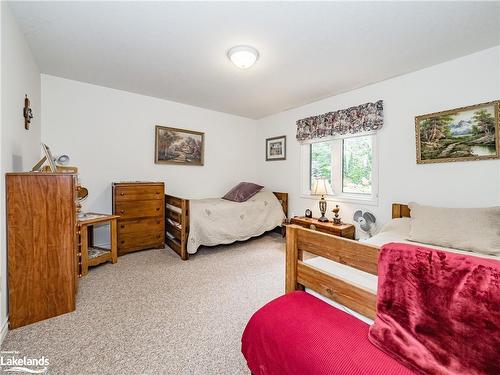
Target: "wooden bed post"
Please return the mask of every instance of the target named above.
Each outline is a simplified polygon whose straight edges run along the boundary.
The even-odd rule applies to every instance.
[[[297,227],[288,225],[286,228],[286,271],[285,292],[288,293],[295,291],[297,288],[297,276],[298,254]]]

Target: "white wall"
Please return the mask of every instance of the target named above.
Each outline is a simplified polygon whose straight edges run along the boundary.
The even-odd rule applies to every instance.
[[[314,208],[317,213],[317,201],[300,197],[299,144],[295,138],[296,120],[377,100],[384,99],[384,127],[378,134],[379,162],[379,203],[377,207],[341,203],[341,216],[348,222],[352,221],[352,211],[359,207],[370,210],[376,214],[380,222],[390,219],[390,205],[394,202],[404,203],[414,201],[427,204],[454,207],[500,205],[500,160],[417,165],[415,159],[415,144],[414,117],[423,114],[500,99],[500,47],[496,47],[419,71],[368,86],[265,118],[257,122],[257,141],[255,151],[258,162],[258,181],[270,188],[290,192],[290,212],[303,215],[305,208]],[[264,152],[265,138],[287,134],[287,160],[266,162]],[[329,211],[334,206],[330,202]]]
[[[221,196],[238,182],[255,179],[255,164],[254,147],[256,135],[254,121],[244,118],[168,101],[46,75],[42,75],[43,141],[50,146],[54,154],[67,153],[71,158],[71,165],[78,166],[81,183],[89,189],[89,198],[84,204],[84,211],[112,212],[111,183],[115,181],[134,180],[165,181],[167,193],[188,198],[201,198]],[[204,166],[159,165],[154,163],[155,139],[155,125],[178,127],[205,132],[205,155]]]
[[[0,266],[1,277],[0,290],[1,294],[0,305],[0,320],[1,328],[4,329],[7,319],[7,300],[6,285],[7,281],[6,264],[5,192],[4,173],[15,171],[25,171],[30,169],[40,156],[41,112],[41,97],[40,72],[34,60],[30,50],[6,2],[1,2],[1,125],[0,140],[1,155],[0,210],[2,217],[0,228]],[[26,93],[29,97],[34,116],[30,130],[25,130],[22,112],[24,105],[24,97]]]

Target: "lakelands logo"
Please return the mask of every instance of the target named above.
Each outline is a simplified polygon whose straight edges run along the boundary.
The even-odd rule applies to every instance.
[[[44,356],[36,358],[25,356],[20,357],[19,352],[15,351],[0,351],[0,365],[2,368],[3,372],[16,372],[20,373],[41,374],[47,372],[49,364],[49,360]]]

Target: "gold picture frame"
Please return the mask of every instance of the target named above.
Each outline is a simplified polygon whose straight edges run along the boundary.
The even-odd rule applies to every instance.
[[[185,129],[161,126],[157,125],[155,128],[155,164],[170,164],[183,165],[204,166],[204,133]]]
[[[452,162],[496,159],[500,158],[500,100],[497,100],[419,116],[415,117],[416,156],[418,164]]]

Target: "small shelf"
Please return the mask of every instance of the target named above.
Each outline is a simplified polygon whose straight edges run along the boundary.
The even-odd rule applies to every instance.
[[[110,256],[111,254],[111,250],[109,249],[98,247],[89,247],[88,250],[88,258],[89,260],[100,257],[106,255],[106,256]]]

